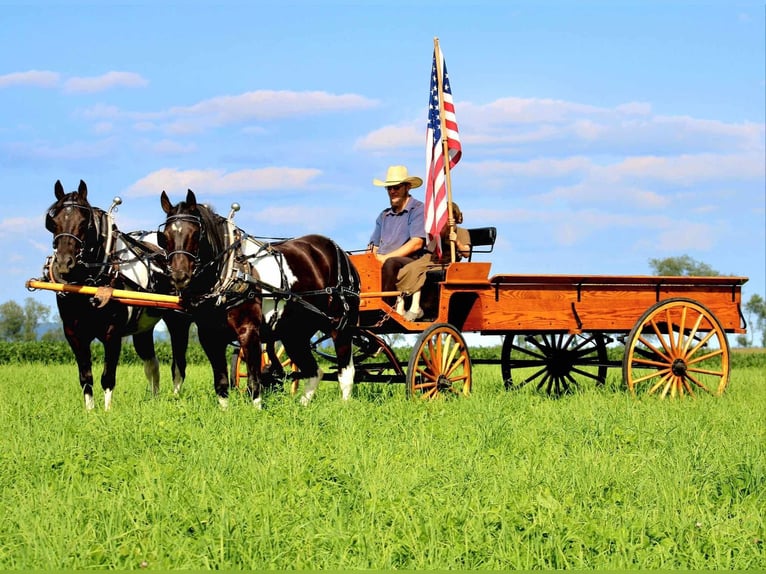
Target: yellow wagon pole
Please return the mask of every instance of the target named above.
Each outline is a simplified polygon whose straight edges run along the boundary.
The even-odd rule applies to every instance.
[[[130,305],[158,307],[181,310],[183,309],[178,296],[141,292],[119,289],[111,289],[111,298],[116,300],[121,303]],[[26,287],[31,290],[40,289],[62,292],[86,295],[96,295],[99,289],[94,286],[85,286],[56,283],[31,279],[26,282]]]

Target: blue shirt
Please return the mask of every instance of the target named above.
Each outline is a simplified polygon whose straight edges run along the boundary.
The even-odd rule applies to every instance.
[[[369,242],[378,247],[378,253],[384,255],[399,248],[412,238],[423,238],[425,243],[426,235],[425,231],[424,204],[420,201],[411,196],[404,209],[396,214],[390,207],[383,210],[376,219],[374,230]]]

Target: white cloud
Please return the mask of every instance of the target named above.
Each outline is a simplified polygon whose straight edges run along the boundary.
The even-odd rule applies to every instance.
[[[662,157],[651,156],[629,157],[614,165],[603,169],[611,171],[616,179],[648,180],[653,179],[670,183],[688,185],[704,181],[719,180],[749,180],[763,177],[766,163],[763,155],[750,153],[738,154],[706,154],[687,154],[678,156]]]
[[[718,235],[713,227],[707,224],[684,221],[678,221],[652,235],[652,240],[640,239],[636,244],[665,253],[682,253],[708,250],[713,247],[714,240]]]
[[[356,109],[368,109],[375,106],[377,102],[355,94],[343,94],[339,95],[318,91],[305,92],[260,90],[233,96],[220,96],[198,102],[190,106],[169,108],[167,115],[175,117],[193,116],[211,118],[218,124],[226,124],[241,121],[245,118],[270,119],[300,115],[311,115],[331,111],[342,111]]]
[[[355,143],[354,148],[360,150],[375,150],[408,147],[416,145],[424,145],[425,139],[425,130],[421,124],[418,128],[414,123],[409,125],[387,126],[374,131],[359,139]]]
[[[456,104],[458,123],[463,116],[472,120],[481,119],[483,124],[497,123],[514,123],[518,124],[541,123],[559,123],[573,118],[577,119],[607,113],[607,109],[561,100],[510,97],[498,99],[488,104],[478,105],[468,102]]]
[[[556,187],[553,191],[536,196],[547,204],[558,204],[564,202],[570,205],[579,205],[612,203],[624,206],[629,205],[635,208],[646,209],[655,209],[667,206],[669,202],[668,198],[648,189],[626,185],[607,185],[597,181],[589,181],[567,186]]]
[[[265,168],[243,170],[227,173],[222,170],[211,169],[205,170],[182,170],[167,168],[153,172],[138,181],[127,189],[126,195],[133,197],[153,196],[165,189],[168,193],[184,193],[189,189],[209,195],[219,195],[232,193],[270,191],[285,189],[302,189],[307,187],[309,183],[321,174],[321,170],[305,168],[269,167]]]
[[[155,112],[136,112],[121,110],[113,106],[98,104],[81,112],[81,116],[87,119],[119,119],[134,123],[134,128],[143,131],[159,129],[171,134],[184,134],[199,133],[208,129],[258,120],[270,120],[367,109],[377,106],[379,102],[356,94],[334,94],[317,91],[304,92],[261,90],[230,96],[219,96],[201,101],[189,106],[177,106]]]
[[[55,72],[31,70],[24,72],[18,72],[2,75],[0,75],[0,89],[15,86],[29,86],[45,88],[54,88],[59,84],[60,74]]]
[[[66,80],[64,84],[64,91],[68,93],[90,93],[101,92],[116,87],[125,87],[134,88],[147,86],[149,82],[137,73],[127,72],[110,71],[100,76],[88,77],[73,77]]]
[[[38,228],[42,223],[42,214],[39,218],[21,217],[11,217],[0,220],[0,235],[9,235],[27,231],[31,228]],[[51,201],[56,200],[51,193]]]

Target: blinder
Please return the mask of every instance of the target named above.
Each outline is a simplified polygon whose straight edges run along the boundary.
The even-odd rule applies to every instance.
[[[55,251],[57,245],[57,241],[62,237],[68,237],[74,239],[80,249],[87,244],[93,244],[98,238],[98,231],[94,223],[93,210],[91,206],[79,203],[70,199],[53,205],[46,213],[45,226],[54,236],[52,241],[52,245]],[[64,209],[70,209],[77,208],[87,212],[87,221],[85,237],[81,238],[74,234],[69,232],[64,232],[56,233],[56,226],[55,217]],[[78,258],[83,254],[80,252]]]
[[[198,229],[197,251],[199,251],[199,244],[205,236],[204,228],[201,217],[193,214],[178,214],[169,216],[165,222],[159,226],[157,234],[157,242],[159,246],[163,251],[167,251],[168,245],[168,238],[166,234],[168,226],[177,223],[186,223],[196,225]],[[192,253],[183,249],[175,249],[172,251],[166,252],[165,257],[168,263],[172,256],[179,254],[187,256],[195,265],[199,265],[199,253]]]

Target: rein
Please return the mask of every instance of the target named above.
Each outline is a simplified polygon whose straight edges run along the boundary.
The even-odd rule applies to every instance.
[[[239,252],[238,263],[252,263],[252,261],[266,256],[277,257],[282,286],[272,285],[249,273],[240,269],[234,269],[231,263],[222,268],[216,284],[209,293],[199,296],[197,304],[215,299],[218,306],[225,302],[227,309],[237,305],[242,301],[259,297],[265,297],[294,302],[331,323],[338,322],[338,328],[344,328],[350,306],[347,297],[359,297],[359,281],[348,258],[338,245],[334,244],[337,254],[337,285],[318,289],[296,293],[285,287],[287,280],[284,270],[284,254],[274,249],[272,243],[264,242],[232,226],[225,234],[229,241],[227,245],[214,254],[212,258],[200,265],[199,248],[197,255],[184,250],[175,250],[166,254],[168,259],[175,254],[185,255],[195,262],[192,278],[199,277],[214,266],[222,263],[225,258],[234,258]],[[332,317],[305,299],[320,295],[337,296],[340,300],[345,311],[340,318]],[[209,234],[205,234],[202,218],[195,215],[185,214],[168,216],[165,227],[175,222],[193,223],[200,228],[200,246],[203,237],[207,237],[207,242],[215,253]],[[253,240],[259,247],[255,253],[248,255],[241,254],[240,248],[247,239]],[[236,283],[250,286],[244,291],[232,288]],[[230,221],[220,217],[219,225],[230,225]]]

